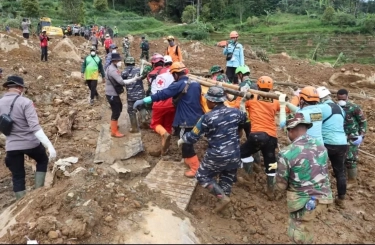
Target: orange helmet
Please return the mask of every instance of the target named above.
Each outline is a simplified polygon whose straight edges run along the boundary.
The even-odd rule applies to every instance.
[[[230,34],[230,38],[234,38],[239,37],[239,35],[236,31],[232,31]]]
[[[262,76],[257,80],[257,84],[260,89],[270,89],[270,91],[273,87],[273,79],[270,77],[266,76]]]
[[[312,86],[306,86],[308,87],[304,87],[300,92],[300,98],[304,99],[305,101],[312,102],[319,102],[320,100],[319,95],[316,88]]]
[[[173,62],[171,66],[169,67],[171,75],[172,74],[176,72],[186,71],[187,69],[185,65],[181,62]]]

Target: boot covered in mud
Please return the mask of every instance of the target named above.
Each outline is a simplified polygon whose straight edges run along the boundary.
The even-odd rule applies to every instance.
[[[274,176],[271,176],[267,175],[267,186],[266,191],[265,193],[270,201],[274,200],[275,199],[274,192]]]
[[[46,174],[46,172],[36,172],[35,175],[35,189],[37,189],[44,186]]]
[[[223,210],[230,202],[231,201],[229,197],[226,195],[225,194],[222,188],[215,182],[213,183],[208,185],[207,187],[211,194],[215,195],[219,200],[219,201],[213,211],[213,213],[217,213]]]
[[[144,108],[143,108],[139,111],[140,117],[139,115],[140,123],[140,127],[143,129],[148,129],[149,127],[149,122],[148,122],[150,118],[148,111]]]
[[[194,157],[189,158],[185,158],[185,162],[190,168],[190,170],[186,172],[185,171],[185,176],[189,178],[194,178],[199,167],[199,165],[200,163],[198,158],[197,155],[192,156]]]
[[[129,131],[132,133],[138,133],[140,131],[138,126],[138,122],[136,114],[129,114],[130,123],[131,125],[131,129]]]
[[[357,175],[357,168],[352,168],[354,169],[347,169],[348,180],[347,183],[347,189],[352,189],[356,187],[357,185],[357,179],[356,181]]]
[[[341,195],[343,196],[338,196],[335,200],[335,202],[336,206],[340,208],[341,209],[345,209],[345,195]]]
[[[18,200],[25,196],[26,195],[26,191],[24,189],[23,191],[15,192],[16,201],[17,200]]]
[[[165,129],[162,125],[157,125],[155,128],[155,132],[157,132],[161,137],[161,155],[166,155],[167,151],[168,152],[170,144],[171,136]]]

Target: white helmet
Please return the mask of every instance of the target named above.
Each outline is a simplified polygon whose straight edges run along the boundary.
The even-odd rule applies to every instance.
[[[318,87],[317,90],[318,94],[320,99],[325,97],[331,94],[331,93],[326,87],[322,86],[320,87]]]
[[[164,63],[170,63],[168,62],[172,63],[173,62],[171,56],[167,55],[165,55],[164,58]]]

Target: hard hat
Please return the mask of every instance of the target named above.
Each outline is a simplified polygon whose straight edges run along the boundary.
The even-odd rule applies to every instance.
[[[176,72],[186,71],[186,66],[181,62],[173,62],[169,69],[170,69],[170,73],[172,73],[172,74]]]
[[[222,72],[223,70],[219,65],[215,65],[211,67],[210,72],[212,74],[219,72]]]
[[[319,95],[315,87],[311,86],[307,86],[302,89],[300,93],[300,98],[304,99],[305,101],[314,102],[319,102],[320,100]]]
[[[167,40],[174,40],[175,39],[173,35],[172,37],[171,35],[167,37]]]
[[[135,59],[134,58],[129,56],[130,57],[126,57],[125,62],[127,64],[134,64],[135,63]]]
[[[236,68],[235,72],[236,74],[241,73],[243,74],[250,73],[250,68],[246,65],[242,66],[240,66]]]
[[[331,93],[326,87],[322,86],[320,87],[319,87],[316,89],[318,93],[319,97],[319,98],[323,98],[331,94]]]
[[[270,89],[270,91],[273,87],[273,79],[271,77],[267,76],[262,76],[257,80],[257,84],[260,89]]]
[[[230,34],[230,38],[235,38],[239,36],[239,35],[236,31],[232,31]]]
[[[155,53],[151,58],[151,63],[154,64],[161,61],[164,62],[164,58],[161,54],[157,53]]]
[[[172,63],[173,62],[171,56],[167,55],[165,55],[164,58],[164,63]]]
[[[109,37],[111,35],[107,34],[106,33],[106,37]]]

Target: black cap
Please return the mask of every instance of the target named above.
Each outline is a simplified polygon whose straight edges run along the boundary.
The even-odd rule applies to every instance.
[[[16,86],[26,87],[24,83],[24,82],[23,78],[18,76],[13,75],[8,77],[7,76],[7,80],[3,85],[3,87],[9,87],[14,86],[18,85]]]
[[[111,56],[111,61],[121,61],[122,59],[120,55],[121,54],[115,53],[113,53],[111,54],[112,58]]]
[[[142,36],[142,39],[145,39],[145,36]]]

